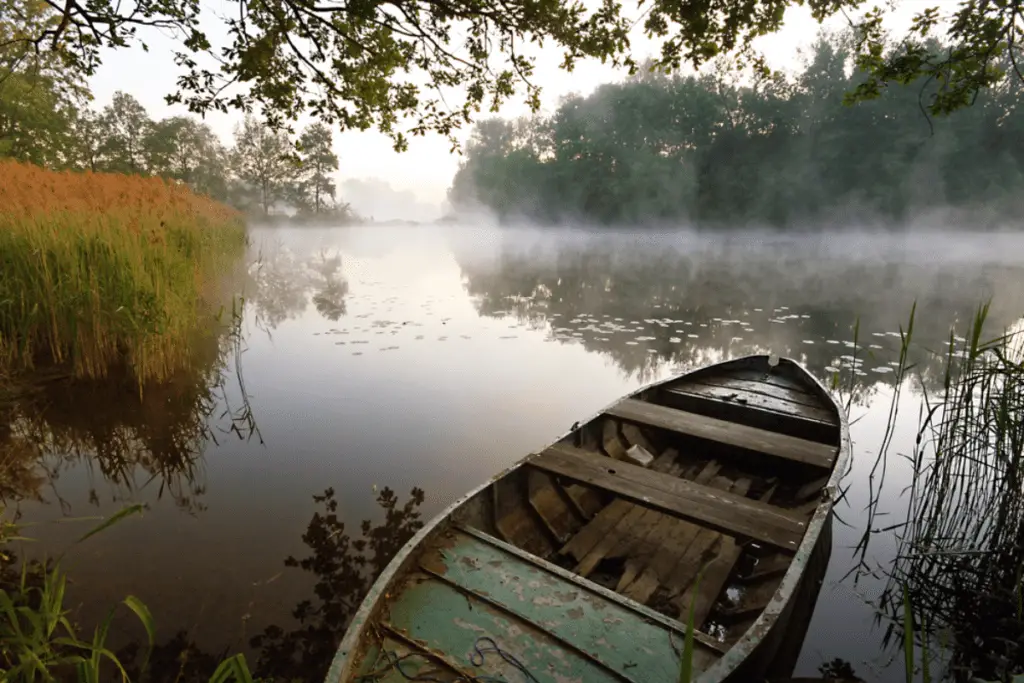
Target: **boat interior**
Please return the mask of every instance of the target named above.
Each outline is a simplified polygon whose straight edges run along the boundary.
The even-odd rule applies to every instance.
[[[841,421],[835,402],[799,366],[786,360],[769,367],[767,357],[753,357],[696,371],[622,399],[551,446],[535,454],[462,504],[416,555],[379,624],[390,647],[407,652],[426,648],[435,652],[479,654],[480,639],[513,656],[488,658],[508,680],[520,680],[523,665],[539,680],[676,681],[686,624],[694,627],[693,667],[699,673],[724,656],[772,601],[822,499],[840,451]],[[438,681],[471,674],[468,661],[448,658],[436,673]],[[443,625],[421,613],[425,609],[437,617],[443,604]]]

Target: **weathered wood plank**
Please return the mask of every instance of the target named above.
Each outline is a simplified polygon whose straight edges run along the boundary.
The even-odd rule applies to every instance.
[[[634,506],[624,499],[616,499],[596,514],[594,518],[559,550],[559,554],[566,554],[571,556],[579,563],[594,547],[598,543],[614,529],[622,519]],[[651,469],[655,471],[663,471],[675,462],[677,453],[674,449],[668,449],[653,461]],[[595,458],[604,457],[594,455]]]
[[[775,414],[781,414],[834,426],[838,424],[838,419],[832,410],[818,402],[813,404],[797,403],[784,400],[752,391],[728,386],[716,386],[694,382],[688,382],[666,387],[666,391],[700,396],[719,401],[747,406],[769,411]]]
[[[634,534],[638,533],[638,528],[647,524],[651,520],[643,521],[651,515],[657,515],[656,511],[636,505],[628,504],[631,509],[623,516],[615,527],[602,537],[599,541],[577,565],[574,569],[575,574],[585,577],[590,575],[604,557],[611,555],[613,550],[621,545],[631,545],[635,538]]]
[[[552,535],[559,544],[563,544],[569,540],[581,526],[573,510],[557,489],[552,477],[545,473],[531,469],[526,472],[529,502],[545,524]]]
[[[826,404],[818,397],[789,387],[783,387],[768,383],[755,381],[728,376],[721,376],[712,378],[698,379],[678,385],[683,387],[700,385],[725,388],[738,393],[746,398],[757,396],[772,400],[774,405],[779,406],[783,410],[801,406],[813,408],[819,408]]]
[[[663,550],[665,545],[671,538],[678,528],[695,527],[692,523],[683,521],[673,516],[658,512],[644,533],[638,539],[627,558],[623,573],[619,579],[616,590],[622,592],[637,579],[639,574],[647,567],[657,553]],[[710,461],[690,477],[684,477],[697,484],[707,484],[718,472],[720,465],[714,461]]]
[[[837,443],[839,438],[839,423],[832,423],[768,409],[751,402],[740,402],[730,399],[734,392],[727,389],[691,385],[703,389],[701,394],[692,393],[687,389],[666,389],[660,394],[658,402],[680,410],[709,416],[749,426],[831,445]]]
[[[820,467],[830,469],[838,452],[837,447],[831,446],[709,417],[632,399],[624,399],[607,410],[609,414],[620,418],[706,439]]]
[[[765,372],[750,368],[729,371],[729,375],[738,379],[745,379],[773,385],[807,393],[812,395],[816,393],[814,387],[807,381],[794,376],[791,372],[785,369],[781,371],[777,369],[770,372]]]
[[[667,580],[669,573],[685,553],[693,539],[702,527],[696,524],[682,521],[667,515],[662,515],[662,522],[651,534],[656,545],[653,553],[646,557],[641,556],[628,560],[617,590],[638,602],[645,604],[657,589],[659,585]],[[712,459],[694,478],[695,483],[706,484],[714,479],[720,468],[720,464]]]
[[[518,476],[501,477],[492,486],[495,509],[495,527],[502,538],[535,554],[548,557],[556,547],[540,519],[530,505],[526,480]]]
[[[606,454],[617,460],[622,460],[625,456],[627,447],[620,434],[617,421],[605,419],[602,427],[603,433],[602,446]]]
[[[631,445],[640,446],[646,450],[652,452],[658,452],[659,449],[643,434],[639,427],[634,424],[626,423],[621,425],[620,430],[623,436]]]
[[[630,504],[635,508],[620,520],[613,530],[605,536],[577,566],[575,572],[585,577],[594,571],[602,560],[630,556],[641,541],[658,522],[663,515],[658,511],[637,505]],[[673,459],[671,462],[662,465],[662,471],[668,476],[675,477],[682,473],[683,467]]]
[[[720,491],[623,462],[604,463],[599,456],[564,445],[558,444],[531,458],[525,464],[610,491],[628,500],[731,535],[752,538],[783,549],[796,549],[806,529],[806,522],[795,518],[781,508]]]
[[[496,528],[504,539],[534,554],[544,557],[549,556],[554,548],[545,530],[541,527],[541,523],[529,509],[524,506],[497,519]]]
[[[578,562],[588,555],[599,542],[611,532],[614,527],[635,507],[623,499],[615,499],[598,514],[559,550],[559,554],[571,556]]]
[[[676,599],[675,603],[679,610],[679,618],[689,620],[692,609],[694,628],[698,628],[706,619],[725,586],[743,550],[733,538],[724,537],[716,557],[708,565],[699,585],[689,585],[684,593]],[[774,486],[761,496],[761,502],[769,502],[775,491]]]
[[[717,547],[719,555],[731,548],[738,548],[739,546],[735,539],[710,529],[702,529],[695,537],[686,552],[673,569],[666,584],[671,602],[678,605],[684,600],[687,607],[690,605],[689,594],[707,558],[713,556]],[[745,495],[751,484],[751,480],[743,478],[734,482],[726,481],[718,483],[718,487],[726,489],[732,494]],[[718,573],[720,566],[709,566],[701,582],[703,588],[713,576],[712,572]]]
[[[606,506],[602,500],[597,492],[577,484],[569,484],[568,486],[561,487],[572,505],[585,520],[589,520]]]
[[[825,476],[809,482],[798,489],[794,498],[794,502],[803,502],[812,498],[819,498],[821,489],[825,487],[829,480],[830,476]]]

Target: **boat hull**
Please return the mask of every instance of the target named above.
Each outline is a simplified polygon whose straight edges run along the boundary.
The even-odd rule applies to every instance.
[[[506,633],[505,643],[558,680],[676,680],[680,645],[687,629],[679,604],[700,605],[701,624],[714,625],[717,611],[722,613],[722,643],[700,629],[695,636],[698,680],[712,682],[789,675],[795,663],[831,552],[832,498],[851,452],[846,417],[821,384],[789,359],[782,366],[803,382],[794,416],[776,414],[772,397],[786,387],[755,387],[749,403],[700,403],[707,395],[723,393],[711,381],[717,373],[735,373],[730,383],[745,397],[751,370],[766,367],[767,358],[753,355],[643,387],[576,426],[548,448],[511,466],[446,508],[407,543],[378,578],[350,624],[328,674],[327,681],[353,681],[381,662],[382,648],[367,644],[384,629],[392,647],[423,651],[439,666],[466,674],[468,646],[458,633],[445,637],[446,625],[424,627],[415,611],[447,614],[446,624],[460,623],[481,632]],[[751,446],[788,458],[779,462],[779,472],[812,470],[820,451],[812,442],[831,444],[834,454],[810,502],[787,510],[772,530],[724,517],[711,510],[696,522],[688,517],[694,500],[717,493],[704,484],[738,488],[750,485],[743,473],[701,480],[713,468],[705,461],[677,466],[676,478],[640,469],[635,461],[640,443],[664,451],[649,469],[655,469],[670,450],[651,443],[673,430],[690,430],[700,447],[714,446],[712,437],[723,440],[739,464],[750,462]],[[646,573],[630,583],[624,573],[611,585],[593,573],[608,560],[565,562],[565,533],[583,534],[615,506],[649,525],[645,540],[625,544],[644,551],[625,556],[626,572],[642,558],[648,572],[665,551],[664,538],[690,535],[690,545],[718,551],[713,560],[726,568],[710,578],[713,604],[702,604],[697,582],[676,592],[672,608],[638,587]],[[754,548],[755,569],[783,557],[785,565],[751,593],[771,591],[752,617],[742,620],[751,605],[723,606],[724,586],[738,575],[749,548]],[[601,648],[617,635],[590,616],[610,607],[625,620],[636,618],[633,635],[652,638],[648,653],[664,640],[674,647],[653,657],[634,652],[643,669],[636,675],[622,655],[629,643]],[[618,435],[637,434],[630,455],[603,474],[586,452],[607,454],[613,443],[596,444],[611,417],[622,418]],[[528,573],[540,592],[545,585],[552,595],[583,594],[585,602],[544,605],[553,598],[538,592],[528,610],[517,599],[535,589],[515,585]],[[473,575],[455,571],[488,556],[495,577],[508,565],[510,572],[488,583]],[[524,629],[537,628],[527,640],[546,644],[540,654],[506,636]],[[720,432],[720,416],[750,415],[758,430],[740,423]],[[470,623],[483,608],[503,615],[488,623]],[[479,606],[477,612],[458,612],[454,595]],[[760,510],[744,490],[729,502]],[[708,411],[695,422],[693,412],[678,416],[673,405]],[[784,436],[748,442],[768,427]],[[545,500],[563,506],[561,517],[539,504]],[[798,510],[807,515],[794,536],[791,527]],[[456,542],[464,565],[446,563],[454,551]],[[598,501],[593,491],[602,487],[613,492]],[[779,497],[775,483],[760,498]],[[795,429],[810,438],[786,441]],[[654,424],[644,437],[634,425]],[[523,528],[532,524],[542,530],[523,534]],[[551,662],[570,660],[560,672]],[[563,529],[573,519],[583,528]],[[825,425],[825,411],[835,419]]]

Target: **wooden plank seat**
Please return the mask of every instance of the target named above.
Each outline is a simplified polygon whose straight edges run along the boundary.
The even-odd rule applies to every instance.
[[[806,380],[800,380],[788,373],[767,372],[750,368],[741,368],[727,373],[731,378],[744,379],[800,392],[811,395],[816,393],[812,384]],[[702,379],[712,373],[702,373],[694,378]]]
[[[838,418],[825,408],[812,409],[806,406],[788,406],[767,397],[735,391],[725,387],[711,386],[695,383],[687,383],[666,387],[653,402],[687,412],[711,417],[830,445],[836,444],[839,437]]]
[[[703,526],[739,538],[750,538],[786,550],[795,550],[806,531],[806,523],[781,508],[739,495],[664,474],[622,461],[618,461],[564,444],[556,444],[541,453],[530,457],[525,464],[597,488],[611,492],[626,500]]]
[[[605,414],[629,421],[693,436],[820,467],[824,469],[831,469],[838,451],[837,447],[693,413],[634,399],[623,399],[606,410]]]
[[[817,409],[823,409],[822,401],[817,397],[800,390],[783,387],[772,384],[725,375],[717,377],[703,379],[697,378],[679,383],[677,386],[697,385],[726,388],[746,396],[759,396],[772,399],[781,405],[800,406]]]

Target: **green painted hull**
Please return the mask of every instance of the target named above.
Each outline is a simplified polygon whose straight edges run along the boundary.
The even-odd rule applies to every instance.
[[[504,471],[442,512],[403,548],[378,579],[347,629],[326,681],[404,681],[420,675],[443,681],[480,677],[484,680],[532,680],[555,683],[602,681],[678,681],[686,624],[654,593],[642,600],[617,586],[577,566],[545,548],[561,546],[560,524],[589,525],[627,498],[640,540],[629,540],[623,562],[654,562],[676,536],[685,535],[695,523],[671,506],[648,510],[643,496],[625,488],[615,489],[619,497],[605,497],[600,513],[589,512],[571,487],[558,488],[556,497],[568,512],[560,519],[538,504],[535,469],[528,459]],[[696,681],[753,680],[763,675],[786,676],[795,662],[831,551],[831,496],[851,454],[846,417],[825,389],[794,363],[784,360],[783,368],[806,386],[804,395],[814,397],[835,414],[835,459],[818,496],[807,507],[806,530],[794,552],[781,553],[789,564],[765,585],[770,592],[753,617],[730,627],[726,618],[702,617],[692,655]],[[706,614],[730,614],[718,592],[741,574],[742,561],[751,546],[767,559],[771,550],[745,544],[736,546],[724,576],[706,576],[701,579],[717,586]],[[728,554],[730,537],[719,533],[728,521],[692,529],[689,553],[706,539],[700,550],[719,561]],[[765,357],[748,357],[643,388],[630,397],[646,401],[671,382],[715,373],[762,366]],[[559,440],[584,446],[605,410]],[[802,477],[804,465],[788,463],[778,470]],[[773,483],[769,492],[797,490],[784,484]],[[619,476],[639,469],[618,463]],[[682,597],[700,587],[694,583]]]

